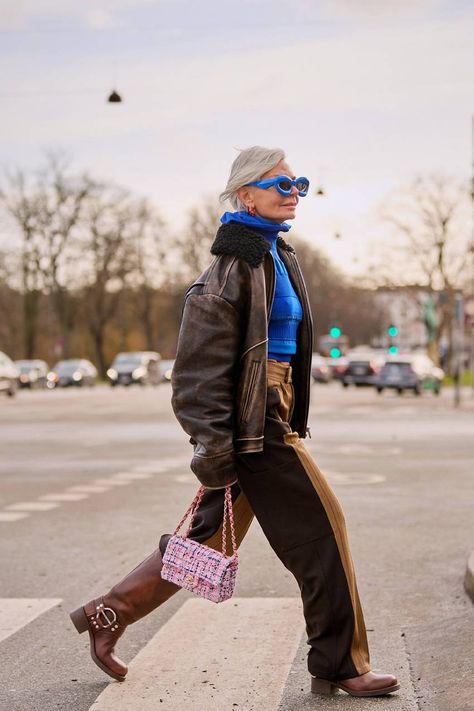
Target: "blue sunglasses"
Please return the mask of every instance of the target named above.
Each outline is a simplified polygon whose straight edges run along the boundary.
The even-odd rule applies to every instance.
[[[305,177],[300,177],[293,180],[286,176],[278,176],[276,177],[252,182],[247,185],[259,187],[263,189],[267,189],[274,186],[278,192],[283,195],[290,195],[292,191],[292,186],[296,187],[299,196],[303,197],[307,195],[309,187],[309,180]]]

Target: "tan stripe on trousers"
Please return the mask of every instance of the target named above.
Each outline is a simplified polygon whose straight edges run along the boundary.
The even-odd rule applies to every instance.
[[[237,547],[239,547],[249,528],[252,522],[254,515],[249,503],[244,493],[241,492],[233,504],[234,523]],[[222,551],[222,523],[219,528],[208,540],[204,541],[204,544],[216,550]],[[232,555],[232,545],[229,522],[227,522],[227,532],[226,551],[227,555]]]
[[[284,435],[284,442],[293,447],[298,457],[317,493],[325,510],[334,533],[336,542],[347,581],[354,614],[354,631],[351,649],[351,656],[358,673],[362,674],[370,670],[369,655],[365,624],[358,594],[354,569],[349,546],[344,516],[340,503],[320,470],[306,449],[297,432],[289,432]]]

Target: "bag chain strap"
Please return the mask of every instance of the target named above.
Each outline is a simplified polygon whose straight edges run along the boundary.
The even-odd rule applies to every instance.
[[[237,555],[237,550],[232,503],[231,491],[231,487],[226,487],[224,503],[224,512],[222,534],[222,554],[226,556],[226,537],[227,533],[226,529],[227,515],[229,518],[231,531],[232,551],[232,555]]]
[[[224,507],[224,511],[222,529],[222,554],[226,556],[227,528],[227,516],[230,522],[232,548],[232,555],[237,556],[237,550],[233,511],[231,491],[231,486],[225,488]],[[204,486],[201,486],[192,502],[175,530],[173,535],[177,535],[183,525],[189,514],[191,514],[189,524],[184,534],[183,538],[188,538],[194,518],[202,498],[206,490]]]

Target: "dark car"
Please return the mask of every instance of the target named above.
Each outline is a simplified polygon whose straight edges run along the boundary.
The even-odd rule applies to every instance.
[[[331,380],[332,374],[328,364],[325,358],[319,354],[313,353],[312,357],[311,370],[311,374],[314,382],[327,383]]]
[[[330,370],[332,379],[341,381],[346,370],[349,362],[346,356],[336,357],[337,358],[330,357],[326,357],[326,361],[328,366]]]
[[[425,354],[420,353],[394,357],[387,361],[378,375],[375,384],[378,393],[382,393],[384,389],[395,389],[400,395],[405,390],[411,390],[415,395],[419,395],[425,390],[429,390],[438,395],[440,391],[444,372],[434,364],[432,360]]]
[[[67,359],[58,362],[48,375],[48,388],[74,386],[78,387],[89,386],[91,387],[95,385],[97,376],[97,371],[95,367],[89,360],[83,359]]]
[[[0,392],[4,392],[11,397],[15,395],[18,387],[19,370],[12,360],[4,353],[0,351]]]
[[[107,373],[108,378],[111,386],[122,384],[127,386],[136,383],[143,385],[150,384],[157,385],[162,381],[162,376],[159,365],[161,358],[159,353],[151,351],[140,351],[136,352],[122,352],[117,355]]]
[[[370,386],[374,385],[375,380],[385,360],[382,354],[375,352],[354,352],[348,355],[348,363],[341,377],[341,381],[344,387],[351,385],[360,386]]]
[[[45,388],[47,385],[47,377],[49,370],[47,363],[45,361],[37,359],[31,360],[19,360],[15,361],[16,366],[18,367],[20,372],[18,380],[20,388]]]

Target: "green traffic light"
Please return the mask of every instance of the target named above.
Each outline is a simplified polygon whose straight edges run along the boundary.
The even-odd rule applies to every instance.
[[[397,354],[398,352],[398,347],[396,346],[390,346],[388,350],[389,353],[392,354]]]
[[[341,329],[338,327],[331,327],[330,332],[330,336],[333,338],[337,338],[341,336]]]
[[[341,356],[341,352],[339,348],[333,347],[335,348],[331,348],[330,353],[330,357],[335,358],[337,358]]]
[[[394,325],[390,325],[387,330],[389,336],[392,337],[396,337],[398,334],[398,328]]]

